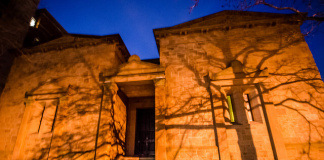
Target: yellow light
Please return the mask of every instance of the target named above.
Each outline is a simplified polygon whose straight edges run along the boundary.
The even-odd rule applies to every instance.
[[[234,113],[232,103],[231,96],[227,96],[227,100],[230,116],[230,120],[231,122],[235,122]]]

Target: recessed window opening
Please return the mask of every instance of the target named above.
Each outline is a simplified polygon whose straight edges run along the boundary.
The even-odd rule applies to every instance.
[[[243,93],[244,106],[248,122],[257,122],[262,123],[262,114],[261,102],[259,98],[259,94],[256,89],[252,88],[250,88],[250,89],[244,92]]]
[[[251,105],[250,101],[249,96],[248,94],[243,94],[244,102],[245,107],[247,111],[248,120],[250,121],[254,121],[253,113],[252,112]]]

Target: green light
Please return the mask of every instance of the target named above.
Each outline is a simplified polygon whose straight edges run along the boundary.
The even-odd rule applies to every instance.
[[[231,96],[227,96],[227,100],[230,116],[230,120],[231,122],[235,122],[234,113],[232,103]]]

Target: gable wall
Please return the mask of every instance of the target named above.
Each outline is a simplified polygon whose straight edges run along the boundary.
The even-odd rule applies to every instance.
[[[314,109],[311,104],[323,109],[323,92],[313,89],[323,87],[323,83],[320,79],[319,74],[311,54],[300,32],[298,25],[277,24],[273,26],[254,26],[250,28],[246,28],[212,31],[205,33],[193,33],[189,30],[187,35],[168,35],[164,38],[159,38],[161,65],[166,66],[167,103],[168,111],[167,126],[167,154],[169,159],[193,159],[197,158],[204,159],[218,159],[214,138],[214,131],[209,127],[213,125],[210,109],[210,105],[203,78],[208,72],[217,73],[226,68],[232,60],[239,60],[246,67],[260,69],[268,68],[270,75],[261,88],[270,88],[270,98],[265,100],[275,104],[273,108],[277,122],[276,126],[282,135],[289,159],[306,156],[310,152],[309,156],[316,159],[321,154],[319,148],[321,142],[319,134],[314,128],[321,129],[319,124],[323,123],[318,109]],[[226,133],[225,138],[229,149],[230,157],[234,159],[256,159],[253,149],[258,159],[274,159],[265,122],[257,124],[233,125],[226,123]],[[316,144],[318,148],[310,148],[315,151],[302,152],[302,146],[306,147],[308,142]],[[214,99],[215,106],[224,104],[216,103],[223,100],[217,98],[217,88],[215,88]],[[315,124],[310,135],[307,119]],[[300,101],[302,96],[309,104]],[[296,93],[304,93],[305,95],[296,95]],[[203,128],[195,128],[196,124]],[[307,96],[308,91],[313,97]],[[263,23],[273,23],[267,20]],[[312,137],[310,141],[307,137]]]
[[[2,126],[0,129],[0,143],[1,159],[10,159],[15,146],[18,133],[26,109],[30,105],[33,113],[38,106],[33,104],[43,104],[45,101],[35,101],[35,98],[40,98],[42,97],[32,96],[25,100],[25,92],[34,93],[51,93],[69,90],[69,94],[59,95],[59,107],[57,115],[55,135],[52,144],[51,152],[53,157],[63,155],[70,157],[76,156],[73,152],[80,152],[77,156],[83,156],[93,159],[95,140],[97,130],[98,116],[101,97],[101,86],[99,82],[99,73],[103,70],[118,66],[121,62],[117,56],[117,52],[115,44],[108,44],[104,43],[99,45],[48,51],[49,52],[39,52],[29,55],[23,55],[15,59],[15,61],[10,73],[9,78],[0,100],[0,122]],[[26,134],[30,139],[25,148],[24,158],[33,157],[37,159],[41,157],[46,158],[48,155],[48,143],[45,137],[51,139],[48,134],[39,134],[36,130]],[[59,145],[62,148],[54,148]],[[51,127],[52,120],[49,125]],[[39,126],[39,122],[35,125]],[[84,140],[83,136],[87,136]]]

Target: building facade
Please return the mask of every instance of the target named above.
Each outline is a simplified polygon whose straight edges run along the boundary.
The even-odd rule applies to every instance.
[[[23,45],[24,38],[28,31],[28,26],[30,19],[33,15],[37,7],[39,0],[2,0],[0,3],[0,45],[0,94],[4,88],[6,80],[15,57],[17,52],[20,53],[20,50]]]
[[[233,11],[224,11],[168,28],[153,29],[160,56],[159,60],[142,60],[136,55],[131,56],[119,35],[97,36],[66,34],[53,40],[23,50],[24,54],[16,58],[12,67],[0,100],[0,147],[0,159],[151,159],[167,160],[186,159],[226,160],[319,159],[324,156],[323,132],[324,85],[311,54],[299,28],[301,23],[297,15]]]

